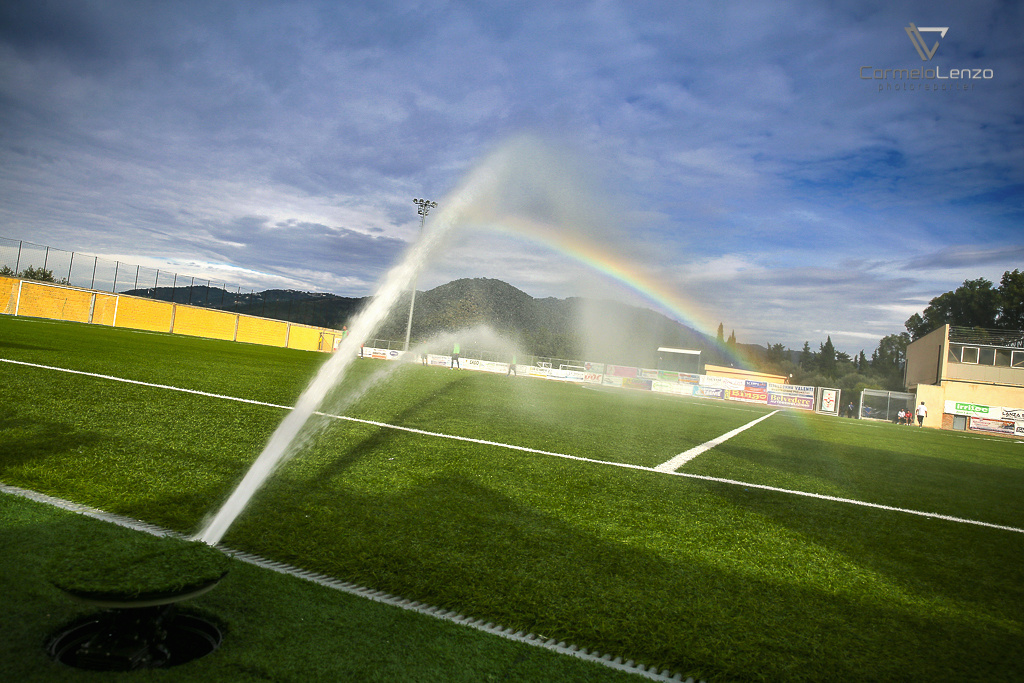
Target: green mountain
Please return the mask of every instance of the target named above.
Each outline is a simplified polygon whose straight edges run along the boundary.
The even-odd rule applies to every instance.
[[[725,355],[712,338],[654,311],[612,301],[573,297],[565,299],[533,297],[507,283],[495,279],[476,278],[456,280],[427,291],[417,293],[411,336],[413,340],[424,340],[436,335],[478,325],[486,325],[500,335],[529,353],[541,356],[653,367],[657,364],[659,347],[668,347],[701,350],[704,363],[728,363]],[[407,298],[382,325],[377,335],[383,338],[404,339],[408,318],[408,302]]]
[[[436,336],[482,325],[489,327],[499,338],[529,354],[546,357],[656,367],[659,347],[701,350],[703,363],[726,364],[734,363],[712,338],[652,310],[606,300],[572,297],[566,299],[536,298],[499,279],[475,278],[456,280],[416,294],[411,339],[414,344]],[[238,293],[202,286],[140,290],[125,293],[306,324],[341,329],[370,299],[286,290],[268,290],[257,293]],[[380,339],[404,341],[408,319],[409,297],[403,297],[373,336]],[[764,350],[754,345],[742,345],[747,353]]]

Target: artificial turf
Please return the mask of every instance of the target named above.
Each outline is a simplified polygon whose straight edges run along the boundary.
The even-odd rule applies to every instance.
[[[234,547],[471,615],[711,680],[1010,680],[1024,677],[1024,534],[759,489],[555,457],[329,419],[298,456],[281,468],[229,531],[224,541]],[[0,362],[0,480],[192,533],[236,484],[284,413],[279,409]],[[769,412],[758,407],[623,391],[596,391],[569,384],[360,360],[340,397],[370,382],[370,389],[354,404],[337,403],[349,416],[648,468]],[[684,466],[684,471],[949,515],[1023,528],[1024,445],[930,430],[781,412]],[[287,405],[292,404],[323,355],[0,316],[0,357]]]

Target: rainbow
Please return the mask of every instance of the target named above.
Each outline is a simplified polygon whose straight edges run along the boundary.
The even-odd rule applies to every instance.
[[[684,297],[663,282],[656,279],[641,266],[625,257],[620,252],[594,242],[571,230],[564,230],[517,216],[510,216],[482,227],[536,244],[572,259],[621,284],[657,306],[667,311],[680,322],[714,339],[717,333],[717,324],[698,304]],[[748,366],[752,363],[744,353],[723,346],[721,350],[739,365]]]

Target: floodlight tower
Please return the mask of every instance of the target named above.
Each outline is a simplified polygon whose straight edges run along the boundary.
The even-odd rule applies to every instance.
[[[412,201],[418,206],[417,212],[420,217],[420,227],[422,233],[426,217],[430,210],[437,207],[437,203],[426,199],[416,198]],[[414,277],[412,284],[410,306],[409,314],[405,339],[404,351],[408,352],[409,348],[416,290],[416,278]]]

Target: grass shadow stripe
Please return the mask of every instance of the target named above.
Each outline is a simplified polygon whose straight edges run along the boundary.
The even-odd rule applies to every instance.
[[[623,664],[622,656],[612,659],[610,653],[601,656],[596,653],[588,654],[576,646],[531,633],[525,635],[483,619],[473,619],[443,608],[422,603],[411,603],[406,599],[382,591],[360,586],[244,551],[237,550],[217,543],[217,549],[242,562],[314,583],[320,586],[440,620],[447,621],[508,640],[541,648],[651,680],[669,682],[682,680],[681,674],[658,673],[647,670],[643,664],[634,664],[632,659]],[[187,539],[183,534],[146,522],[0,482],[0,493],[13,495],[130,529],[154,535]]]

